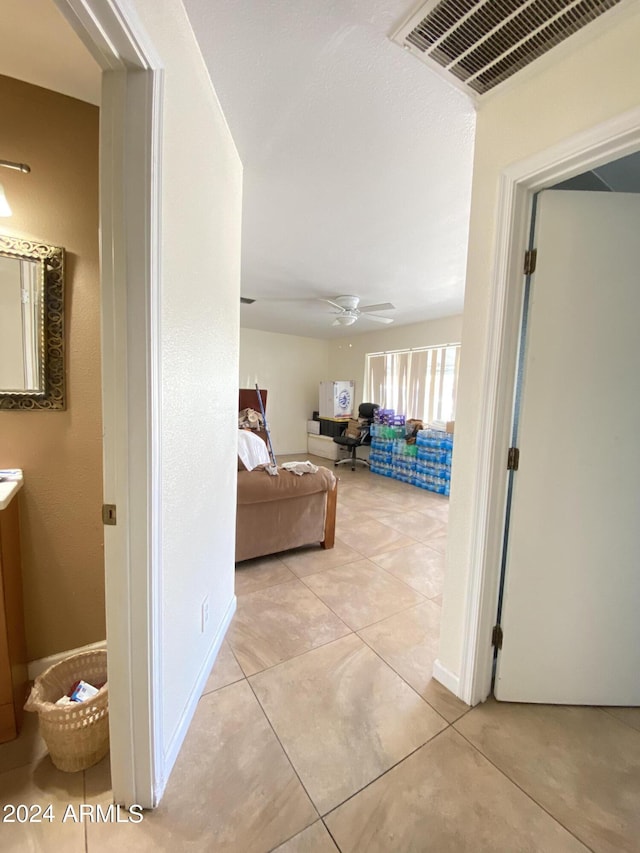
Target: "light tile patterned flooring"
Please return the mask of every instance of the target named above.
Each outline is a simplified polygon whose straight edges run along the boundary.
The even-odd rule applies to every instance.
[[[3,824],[0,828],[1,851],[184,851],[188,853],[331,853],[436,853],[602,851],[640,851],[640,710],[511,705],[491,701],[471,710],[430,678],[438,648],[448,501],[360,469],[341,468],[336,547],[328,552],[314,546],[243,564],[236,570],[238,610],[199,705],[161,806],[138,824]],[[19,741],[0,747],[0,803],[52,803],[59,816],[67,803],[111,803],[108,760],[82,774],[61,774],[50,764],[31,717]]]

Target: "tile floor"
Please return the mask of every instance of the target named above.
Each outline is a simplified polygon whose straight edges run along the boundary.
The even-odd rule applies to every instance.
[[[3,824],[0,833],[1,851],[174,851],[217,853],[414,853],[607,851],[640,851],[640,710],[511,705],[489,701],[471,710],[430,677],[438,649],[448,506],[445,499],[358,469],[355,473],[341,467],[336,548],[326,552],[315,546],[241,564],[236,571],[238,611],[205,689],[161,806],[138,823]],[[52,803],[58,816],[68,804],[100,804],[106,809],[111,801],[108,759],[83,774],[62,774],[52,767],[31,716],[19,741],[0,747],[0,803]]]

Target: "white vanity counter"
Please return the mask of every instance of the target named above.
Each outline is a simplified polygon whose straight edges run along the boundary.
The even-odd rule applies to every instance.
[[[9,505],[13,498],[23,486],[23,472],[19,469],[0,469],[0,511],[5,509]]]

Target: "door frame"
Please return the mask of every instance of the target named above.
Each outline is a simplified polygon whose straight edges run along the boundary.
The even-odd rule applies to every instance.
[[[490,290],[490,320],[483,361],[484,365],[480,410],[480,439],[476,470],[476,483],[471,522],[471,561],[466,594],[459,696],[473,706],[490,696],[493,659],[491,636],[496,617],[505,517],[507,477],[506,460],[511,435],[517,356],[519,347],[524,276],[523,259],[528,245],[533,196],[537,192],[609,161],[640,150],[640,111],[638,107],[572,136],[547,149],[508,167],[501,173],[498,191],[497,230]]]
[[[114,802],[151,808],[158,804],[166,783],[162,746],[161,618],[160,441],[160,341],[159,337],[161,140],[163,81],[162,64],[128,0],[55,0],[56,4],[103,71],[100,112],[100,216],[103,449],[103,501],[117,506],[117,525],[104,527],[107,642],[109,679],[111,776]]]

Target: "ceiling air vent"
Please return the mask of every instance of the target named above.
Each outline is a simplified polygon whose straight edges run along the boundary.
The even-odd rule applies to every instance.
[[[622,0],[429,0],[390,37],[428,64],[452,74],[459,86],[478,95],[486,93],[618,4]]]

